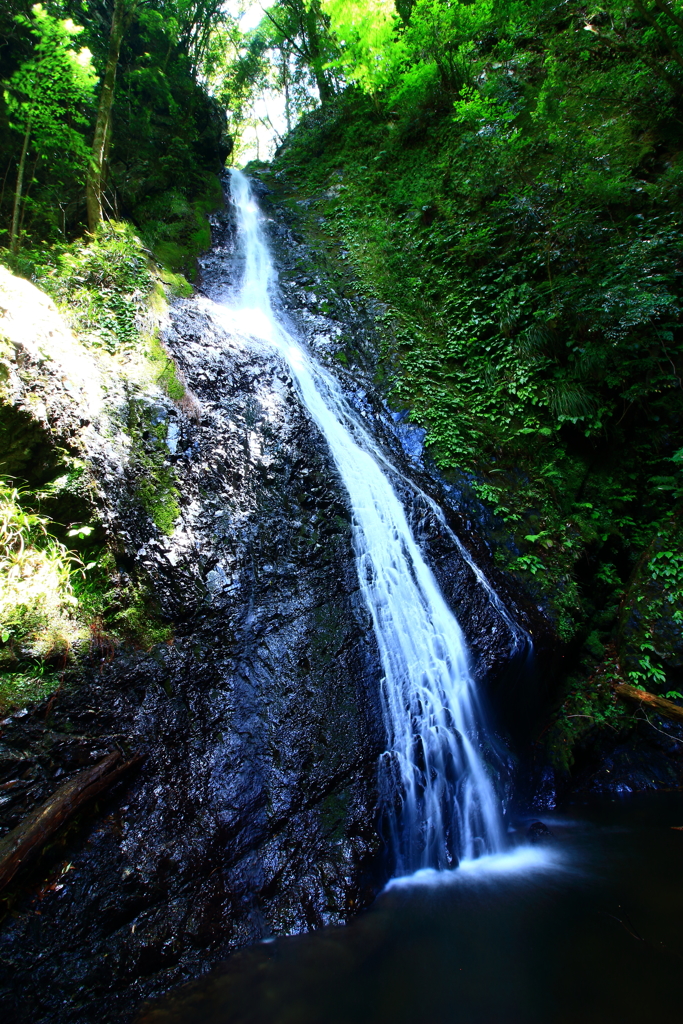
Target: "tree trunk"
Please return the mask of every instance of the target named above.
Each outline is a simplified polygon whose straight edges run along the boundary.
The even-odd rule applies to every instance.
[[[322,104],[330,101],[335,95],[334,89],[324,72],[318,21],[321,12],[318,0],[312,0],[306,15],[306,26],[307,46],[312,68]]]
[[[18,169],[14,201],[12,222],[10,238],[10,250],[15,256],[19,249],[19,223],[24,174],[31,130],[31,119],[29,118],[24,136]]]
[[[38,155],[35,160],[29,177],[29,181],[23,193],[22,200],[23,198],[19,226],[18,235],[19,240],[23,233],[24,220],[31,186],[35,179],[35,175],[39,159]]]
[[[623,699],[650,707],[654,711],[679,723],[683,721],[683,708],[668,700],[627,684],[616,684],[613,691]]]
[[[102,206],[102,197],[106,167],[107,143],[111,129],[111,118],[118,61],[126,25],[127,5],[126,0],[116,0],[112,20],[108,54],[97,113],[92,151],[86,179],[86,199],[89,231],[94,232],[103,219]]]
[[[683,19],[680,17],[671,9],[670,4],[661,0],[655,0],[655,5],[676,24],[679,28],[683,30]]]
[[[286,129],[288,135],[291,131],[291,105],[290,92],[288,55],[282,50],[280,54],[282,62],[282,77],[285,105]]]
[[[662,39],[672,58],[683,68],[683,57],[677,49],[666,31],[659,23],[653,15],[645,6],[642,0],[633,0],[634,6],[645,20],[652,25]]]
[[[19,825],[0,840],[0,889],[9,883],[19,869],[36,854],[61,825],[83,807],[83,805],[115,782],[127,771],[142,760],[140,754],[120,765],[121,753],[115,750],[92,768],[81,772],[62,786],[46,801],[33,810]]]
[[[5,190],[8,176],[11,168],[12,162],[11,155],[8,160],[6,169],[5,174],[3,180],[2,189],[0,192],[0,207],[1,209],[4,202]]]

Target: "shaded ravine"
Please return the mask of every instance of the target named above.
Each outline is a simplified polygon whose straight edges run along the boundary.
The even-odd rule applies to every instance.
[[[102,494],[101,514],[122,578],[151,587],[165,621],[173,625],[173,642],[149,651],[94,649],[55,701],[3,723],[1,754],[6,777],[28,779],[0,809],[4,830],[69,777],[114,747],[146,754],[140,770],[71,826],[6,893],[8,911],[0,926],[0,990],[8,1020],[39,1024],[101,1024],[128,1020],[134,1008],[264,937],[293,935],[348,921],[371,901],[393,868],[380,855],[377,763],[387,745],[380,650],[358,575],[349,496],[315,419],[304,407],[295,374],[270,340],[254,337],[229,310],[239,256],[235,251],[235,216],[229,210],[214,218],[214,248],[202,259],[202,294],[176,303],[165,339],[189,391],[181,407],[156,392],[130,395],[136,411],[167,430],[169,467],[177,480],[181,513],[171,537],[162,536],[140,510],[130,465],[104,440],[91,465]],[[483,638],[472,666],[479,686],[489,665],[505,663],[515,646],[514,635],[433,506],[424,500],[376,420],[363,420],[344,402],[337,378],[318,368],[326,399],[338,401],[342,426],[357,449],[380,461],[406,511],[396,510],[401,531],[409,525],[422,563],[425,558],[468,638]],[[431,854],[420,832],[401,854],[420,866]],[[453,863],[461,850],[452,832],[432,860]],[[469,808],[473,854],[480,848],[476,808]],[[363,313],[348,309],[350,331]],[[388,760],[396,782],[399,757]],[[407,580],[418,591],[424,574]],[[426,598],[435,582],[427,569]],[[399,806],[393,822],[404,828]],[[268,225],[275,238],[281,222]],[[454,622],[444,604],[444,623]]]
[[[403,508],[379,462],[386,461],[348,406],[336,382],[307,352],[278,318],[270,298],[275,289],[273,264],[261,225],[262,216],[245,176],[233,169],[230,189],[237,217],[237,244],[243,266],[240,285],[227,309],[243,331],[273,345],[285,359],[305,405],[324,436],[351,501],[353,536],[361,590],[373,621],[383,667],[382,700],[389,747],[381,760],[381,788],[395,870],[404,874],[424,867],[449,868],[463,859],[500,851],[505,844],[500,807],[479,751],[482,722],[461,628],[444,600],[410,530]]]
[[[527,833],[534,841],[543,834],[552,845],[518,847],[516,853],[471,860],[456,871],[422,870],[391,882],[372,908],[344,929],[325,929],[315,935],[278,940],[244,950],[204,978],[169,995],[163,1002],[142,1009],[142,1020],[151,1022],[262,1021],[333,1021],[435,1020],[470,1024],[488,1013],[511,1021],[550,1020],[547,998],[563,1022],[563,994],[553,990],[557,966],[563,962],[564,916],[582,916],[584,903],[594,915],[594,892],[585,893],[582,869],[563,858],[543,824],[535,821]],[[533,657],[532,624],[503,600],[450,524],[448,515],[430,495],[424,473],[417,486],[404,462],[391,466],[393,451],[377,417],[361,420],[340,398],[353,388],[352,372],[329,373],[311,361],[307,353],[320,351],[314,343],[302,351],[301,339],[311,337],[290,327],[286,315],[280,337],[260,315],[261,292],[248,288],[251,312],[232,319],[272,348],[285,344],[283,357],[314,420],[322,427],[326,416],[317,417],[300,384],[302,365],[362,452],[372,453],[402,501],[415,540],[438,580],[443,579],[439,559],[444,550],[452,560],[454,549],[466,567],[468,582],[465,603],[488,601],[487,623],[501,622],[507,631],[504,645],[496,638],[507,659]],[[218,286],[214,297],[240,312],[239,290]],[[586,930],[582,921],[580,929],[566,929],[575,941],[571,952],[584,949]],[[559,986],[576,975],[570,956]],[[269,237],[286,237],[277,221],[267,227]],[[522,836],[531,820],[523,815],[513,823]],[[549,919],[558,903],[560,926]],[[281,313],[276,287],[269,297]],[[462,594],[454,602],[451,591],[448,603],[461,609]],[[244,252],[234,260],[244,274]],[[448,893],[463,894],[465,900],[449,900]],[[585,997],[580,993],[577,1001],[585,1014]],[[355,540],[356,555],[362,557],[364,548]],[[319,317],[315,329],[326,330]],[[595,968],[593,951],[586,959]],[[473,619],[464,619],[471,631]]]
[[[54,700],[2,723],[0,757],[3,778],[13,783],[0,803],[0,825],[6,831],[71,776],[117,747],[146,755],[139,771],[90,808],[3,892],[5,913],[0,923],[0,997],[7,1021],[78,1023],[126,1020],[141,1000],[197,975],[209,964],[269,935],[295,934],[346,921],[377,892],[376,763],[385,742],[378,696],[379,660],[370,620],[361,599],[350,538],[348,502],[322,442],[277,354],[231,334],[212,317],[214,305],[199,297],[177,303],[165,339],[183,375],[190,399],[179,407],[158,392],[131,394],[136,410],[167,430],[169,466],[177,482],[181,513],[171,537],[162,535],[139,508],[134,470],[108,443],[92,462],[102,494],[101,512],[122,581],[149,588],[173,636],[150,651],[94,645]]]

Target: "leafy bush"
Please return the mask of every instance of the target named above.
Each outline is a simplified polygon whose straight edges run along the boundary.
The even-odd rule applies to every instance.
[[[0,715],[44,698],[64,683],[64,670],[93,654],[98,658],[111,656],[121,643],[147,649],[172,639],[172,628],[161,620],[154,596],[143,583],[120,578],[114,557],[103,547],[90,545],[91,525],[75,526],[67,536],[91,558],[87,562],[55,537],[58,526],[32,509],[37,500],[36,494],[18,489],[0,477]],[[169,497],[155,494],[153,506],[162,528],[172,526],[174,515]]]
[[[79,557],[48,532],[49,520],[25,507],[25,495],[6,481],[0,479],[0,673],[10,672],[10,680],[4,682],[0,696],[0,709],[4,710],[24,689],[33,693],[35,679],[41,680],[47,664],[65,664],[71,651],[83,642],[88,633],[78,612],[78,602],[74,594],[73,575],[83,567]],[[31,668],[28,673],[16,670],[28,664]]]
[[[175,188],[136,207],[135,216],[146,243],[163,266],[176,275],[182,274],[190,280],[194,280],[197,268],[197,257],[211,245],[211,235],[207,214],[216,209],[222,203],[222,190],[217,177],[209,177],[198,197],[190,200],[181,190]]]
[[[133,349],[139,342],[140,322],[146,310],[153,279],[148,255],[129,224],[108,221],[100,227],[96,237],[87,242],[79,241],[47,251],[45,263],[37,265],[33,277],[54,298],[84,343],[113,353]]]

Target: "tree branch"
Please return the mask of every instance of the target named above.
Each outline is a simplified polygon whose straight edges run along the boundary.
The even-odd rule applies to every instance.
[[[51,836],[87,802],[111,785],[143,758],[139,754],[120,765],[121,754],[117,749],[93,767],[81,772],[62,786],[46,801],[33,810],[19,825],[0,840],[0,889],[6,886],[22,866],[36,855]]]
[[[625,700],[648,706],[660,714],[679,723],[683,721],[683,708],[673,702],[626,684],[618,684],[613,687],[615,694]]]
[[[683,19],[678,16],[664,0],[654,0],[656,6],[666,15],[683,31]]]
[[[278,30],[286,41],[289,42],[293,49],[304,59],[308,59],[308,54],[302,50],[288,34],[283,27],[279,25],[277,21],[271,15],[268,10],[264,10],[265,15]]]
[[[671,57],[683,68],[683,58],[674,45],[666,30],[662,27],[654,16],[645,6],[641,0],[633,0],[634,5],[646,21],[651,24],[661,37],[666,45]]]

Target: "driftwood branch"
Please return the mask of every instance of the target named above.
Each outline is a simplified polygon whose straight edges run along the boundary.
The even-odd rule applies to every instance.
[[[636,688],[627,684],[616,684],[613,691],[623,699],[647,706],[664,716],[678,722],[683,722],[683,708],[676,704],[666,699]]]
[[[121,753],[115,750],[93,767],[81,772],[63,785],[47,800],[33,810],[19,825],[0,840],[0,889],[4,888],[24,864],[36,855],[49,838],[86,803],[115,782],[134,765],[143,760],[140,754],[121,764]]]

